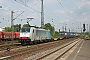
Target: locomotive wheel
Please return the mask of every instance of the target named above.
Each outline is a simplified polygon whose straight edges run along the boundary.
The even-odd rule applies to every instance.
[[[37,44],[37,41],[34,41],[34,44]]]
[[[34,44],[31,40],[30,44],[33,45]]]
[[[24,47],[26,44],[26,42],[21,42],[21,43]]]

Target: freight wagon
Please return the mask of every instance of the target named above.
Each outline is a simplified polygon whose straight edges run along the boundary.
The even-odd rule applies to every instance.
[[[74,32],[62,32],[64,31],[60,32],[60,39],[66,39],[76,37],[76,33]]]
[[[7,41],[5,40],[11,40],[12,34],[12,32],[0,32],[0,40],[5,41],[3,40]],[[13,38],[14,40],[19,39],[20,35],[20,32],[13,32]]]

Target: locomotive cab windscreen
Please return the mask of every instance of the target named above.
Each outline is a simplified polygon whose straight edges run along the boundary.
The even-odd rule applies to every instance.
[[[24,32],[30,32],[30,27],[28,28],[21,28],[21,31],[19,31],[23,33]]]

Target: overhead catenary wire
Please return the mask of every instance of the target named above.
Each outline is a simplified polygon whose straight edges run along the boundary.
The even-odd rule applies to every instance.
[[[37,11],[35,12],[42,13],[34,9],[33,8],[28,6],[28,4],[25,4],[25,3],[21,1],[22,2],[19,2],[15,0],[17,2],[31,9],[32,8],[32,10]],[[47,15],[44,13],[43,15],[51,19],[52,22],[52,18],[54,21],[55,19],[48,15]],[[35,0],[38,1],[40,0]],[[34,4],[36,5],[35,2]],[[44,5],[44,7],[45,7],[45,6]],[[54,15],[54,14],[53,13],[53,15]],[[56,16],[56,15],[55,14],[55,16]]]
[[[66,1],[67,0],[63,0],[66,2],[67,7],[68,6],[67,2]]]
[[[23,0],[19,0],[18,2],[17,0],[13,0],[16,1],[18,3],[24,6],[26,6],[27,8],[32,9],[34,11],[38,13],[41,13],[40,11],[38,11],[32,7],[28,6],[26,3],[28,3],[28,0],[27,1],[25,0],[24,2]],[[48,18],[50,18],[50,19],[54,19],[51,17],[45,14],[44,15],[47,16]],[[36,1],[39,1],[39,0],[36,0]],[[27,2],[25,3],[25,2]],[[8,0],[7,0],[8,1]],[[35,4],[35,3],[34,4]]]
[[[13,20],[17,19],[20,15],[23,14],[24,11],[22,11],[22,13],[20,14],[15,18]]]
[[[48,15],[47,15],[44,13],[45,16],[51,19],[51,21],[54,20],[55,20],[55,19],[51,17]],[[45,8],[51,12],[52,11],[43,5],[44,7]],[[39,2],[41,0],[35,0]],[[57,16],[55,14],[52,15]],[[34,4],[36,5],[35,2]]]
[[[73,22],[76,18],[73,19],[71,16],[61,3],[59,0],[57,0],[57,1],[67,14],[70,18],[72,18]]]
[[[37,11],[37,10],[29,6],[23,2],[22,0],[20,0],[21,2],[18,1],[16,0],[15,1],[20,4],[23,5],[37,12],[37,13],[42,13],[40,11]],[[46,16],[52,20],[53,18],[47,15],[44,13],[45,16]],[[39,0],[36,0],[39,1]],[[22,3],[21,2],[22,2]]]
[[[69,16],[71,17],[69,13],[67,11],[63,6],[59,0],[57,0],[58,2],[68,15]]]
[[[15,1],[17,2],[33,10],[39,13],[42,13],[34,9],[26,4],[19,2],[16,0]]]
[[[71,16],[61,3],[59,0],[57,0],[58,2],[65,11],[69,17],[71,17],[73,21],[77,19],[76,18],[72,18]]]
[[[45,8],[51,12],[52,11],[43,5],[44,7]],[[47,15],[49,18],[53,19],[53,18]],[[53,15],[57,16],[54,14],[53,14]],[[39,1],[41,0],[36,0]],[[45,13],[44,15],[46,15]]]

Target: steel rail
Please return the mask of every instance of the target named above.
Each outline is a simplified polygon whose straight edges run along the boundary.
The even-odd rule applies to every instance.
[[[55,53],[61,50],[62,49],[63,49],[68,46],[74,43],[75,42],[71,43],[66,46],[64,46],[64,47],[52,52],[52,53],[46,55],[36,60],[45,60],[45,58],[48,60],[47,56],[48,58],[50,55]],[[53,59],[51,60],[57,60],[61,57],[72,48],[79,42],[81,41],[78,41],[68,49],[66,51],[62,51],[58,57],[56,57]],[[58,55],[57,53],[55,56]]]
[[[41,52],[37,54],[24,59],[25,60],[30,60],[34,59],[35,60],[39,60],[46,56],[49,56],[47,55],[51,54],[59,49],[61,49],[70,44],[76,41],[75,39],[74,41],[72,41],[63,45],[59,46],[59,48],[56,47],[55,49],[51,49],[51,50],[52,51],[48,50],[44,52]],[[38,55],[37,57],[35,56]],[[44,54],[45,53],[47,54]],[[40,55],[42,56],[39,56]]]
[[[46,46],[37,48],[32,50],[28,50],[20,53],[8,56],[0,57],[0,60],[7,59],[17,56],[22,55],[26,53],[35,51],[48,47],[58,44],[56,43]],[[75,41],[76,40],[72,41],[69,43],[75,42]],[[66,46],[67,46],[67,45],[66,44]]]

